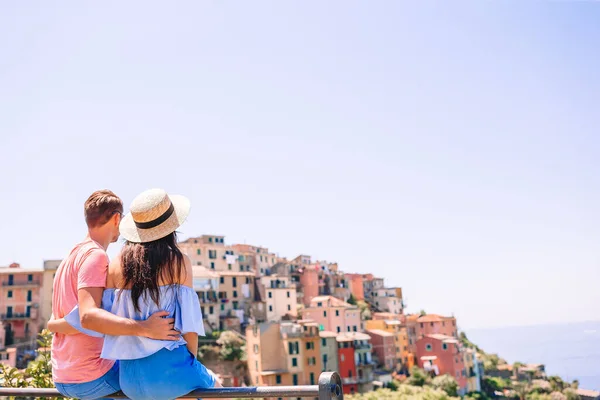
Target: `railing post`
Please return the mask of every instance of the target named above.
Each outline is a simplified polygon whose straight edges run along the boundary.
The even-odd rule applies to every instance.
[[[323,372],[319,377],[319,400],[343,400],[343,392],[342,381],[340,375],[336,372]]]

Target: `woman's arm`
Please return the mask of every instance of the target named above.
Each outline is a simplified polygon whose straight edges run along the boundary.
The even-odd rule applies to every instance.
[[[55,320],[53,314],[48,322],[47,327],[50,332],[63,334],[67,335],[80,333],[79,331],[66,322],[65,318],[56,319]]]
[[[193,287],[193,270],[191,261],[187,255],[184,255],[184,273],[179,278],[179,283],[184,286]],[[198,352],[198,334],[195,332],[189,332],[182,335],[186,341],[188,350],[196,357]]]
[[[198,334],[194,332],[190,332],[182,335],[184,339],[185,339],[187,343],[186,346],[191,353],[197,358],[198,350]]]

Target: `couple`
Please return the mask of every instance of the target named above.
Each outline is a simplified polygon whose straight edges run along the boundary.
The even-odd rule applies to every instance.
[[[204,336],[203,320],[198,298],[192,287],[193,276],[191,262],[177,247],[176,230],[185,220],[190,210],[189,200],[181,196],[170,196],[161,189],[152,189],[141,194],[133,200],[129,215],[123,215],[123,204],[119,197],[107,190],[94,192],[83,206],[89,234],[82,243],[77,244],[59,266],[54,279],[51,319],[47,327],[55,333],[51,348],[53,377],[57,390],[66,397],[82,399],[94,399],[110,396],[121,389],[130,399],[173,399],[200,388],[221,387],[214,374],[197,361],[198,334]],[[109,263],[106,251],[110,243],[116,242],[120,234],[126,241],[119,256]]]

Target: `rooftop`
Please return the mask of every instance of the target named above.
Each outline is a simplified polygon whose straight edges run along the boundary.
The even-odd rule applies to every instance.
[[[320,331],[319,334],[320,337],[323,338],[337,338],[338,334],[334,332],[330,331]]]
[[[577,389],[576,392],[578,395],[588,397],[594,397],[592,398],[599,397],[600,395],[600,391],[591,390],[581,389]]]
[[[358,340],[371,340],[371,337],[367,334],[359,332],[346,332],[348,333],[343,333],[338,335],[336,339],[337,339],[338,342],[353,341]]]
[[[198,278],[204,278],[215,279],[219,277],[219,275],[214,271],[202,266],[194,266],[192,267],[193,271],[193,277]]]
[[[239,276],[254,277],[257,275],[253,272],[231,271],[216,271],[219,277],[220,276]]]
[[[425,337],[427,337],[442,341],[445,343],[459,343],[459,341],[455,338],[451,336],[440,334],[432,334]]]
[[[372,330],[367,330],[367,332],[375,335],[387,337],[393,337],[394,335],[395,334],[378,329],[374,329]]]
[[[311,301],[311,305],[312,305],[319,302],[328,302],[330,303],[332,307],[356,308],[359,308],[356,306],[354,306],[350,304],[332,296],[316,296],[318,297],[314,297]]]
[[[13,263],[8,266],[0,266],[0,274],[10,274],[27,273],[31,274],[32,273],[39,273],[43,272],[43,269],[37,268],[24,268],[20,266],[21,265],[17,263]]]

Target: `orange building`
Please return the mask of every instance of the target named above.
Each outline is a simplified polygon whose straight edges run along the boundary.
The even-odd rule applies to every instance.
[[[363,275],[359,274],[345,274],[344,276],[346,281],[348,284],[351,293],[356,300],[364,300],[364,292],[363,279]]]
[[[310,306],[312,299],[319,296],[319,273],[314,266],[304,266],[301,268],[302,272],[300,276],[300,284],[299,288],[301,289],[303,294],[302,299],[305,306]]]

